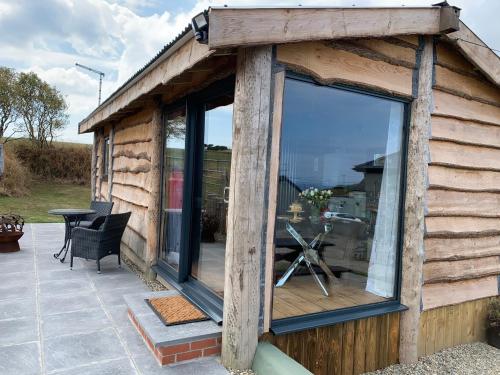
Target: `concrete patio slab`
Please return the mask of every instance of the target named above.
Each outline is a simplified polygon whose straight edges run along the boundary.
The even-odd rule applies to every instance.
[[[44,338],[46,338],[90,332],[104,329],[109,326],[109,320],[102,307],[92,309],[75,311],[49,315],[43,318],[42,323],[42,333]]]
[[[41,366],[40,362],[39,345],[38,341],[24,344],[0,347],[0,374],[5,375],[39,375]]]
[[[62,246],[64,231],[63,224],[29,224],[24,227],[25,234],[20,241],[21,252],[0,255],[0,375],[58,374],[85,375],[96,374],[111,375],[118,374],[122,375],[135,374],[141,375],[160,374],[172,375],[189,374],[218,375],[228,374],[215,357],[191,361],[178,365],[160,367],[146,346],[142,338],[128,318],[124,295],[151,293],[145,284],[125,266],[118,268],[116,255],[105,258],[101,263],[102,274],[98,274],[95,262],[75,258],[74,269],[69,271],[69,256],[64,264],[53,258],[52,254]]]
[[[69,369],[94,362],[103,361],[122,358],[126,357],[124,348],[112,327],[104,330],[85,334],[75,334],[45,339],[43,347],[45,363],[48,372],[56,370]]]

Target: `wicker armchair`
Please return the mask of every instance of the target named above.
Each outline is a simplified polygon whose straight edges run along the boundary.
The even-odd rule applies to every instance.
[[[106,216],[110,215],[114,204],[114,202],[92,201],[90,205],[90,209],[97,211],[95,213],[82,216],[78,226],[80,227],[87,228],[91,227],[97,218]],[[70,222],[71,227],[75,227],[76,222]]]
[[[100,259],[113,254],[118,255],[118,265],[120,265],[120,246],[121,238],[131,214],[131,212],[120,214],[114,214],[95,220],[94,225],[90,228],[77,227],[72,230],[71,255],[70,268],[73,269],[73,258],[78,257],[88,259],[96,260],[97,264],[97,272],[100,273]]]

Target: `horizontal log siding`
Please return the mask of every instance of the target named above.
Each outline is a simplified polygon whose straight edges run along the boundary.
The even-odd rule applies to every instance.
[[[122,249],[125,255],[142,269],[144,265],[144,258],[147,245],[147,227],[146,218],[148,197],[150,189],[150,179],[149,175],[150,165],[150,148],[151,140],[150,129],[152,117],[152,109],[146,108],[140,112],[125,118],[115,125],[113,156],[113,180],[112,199],[114,203],[113,212],[120,213],[129,211],[132,213],[122,239]]]
[[[418,351],[419,357],[429,355],[440,350],[458,345],[463,344],[481,341],[485,341],[486,320],[488,304],[496,297],[489,297],[452,305],[435,308],[423,312],[421,316],[421,322],[419,335],[421,339],[419,343]]]
[[[438,336],[435,346],[428,339],[420,342],[419,353],[428,354],[454,343],[463,343],[452,339],[454,333],[448,327],[449,319],[454,319],[454,309],[467,309],[475,303],[467,301],[498,295],[498,279],[500,272],[500,90],[492,85],[482,76],[458,53],[445,43],[437,41],[433,92],[435,106],[432,117],[430,147],[429,182],[426,203],[426,219],[425,260],[423,274],[424,284],[422,302],[424,310],[430,310],[421,324],[436,324],[442,332],[435,332],[428,326],[421,329],[421,334]],[[475,322],[459,322],[463,330],[468,330]],[[439,323],[439,319],[444,320],[446,327]]]
[[[342,83],[360,87],[408,97],[412,96],[412,84],[413,68],[415,64],[415,46],[402,40],[393,38],[385,39],[370,39],[330,42],[305,42],[278,46],[277,53],[277,61],[289,67],[302,73],[311,75],[320,81],[326,83]]]

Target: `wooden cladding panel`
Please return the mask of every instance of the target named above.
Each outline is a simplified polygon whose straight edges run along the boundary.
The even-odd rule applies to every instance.
[[[495,170],[500,171],[500,149],[478,146],[458,144],[457,143],[437,140],[431,140],[429,144],[430,148],[430,161],[432,165],[438,165],[465,168],[487,170]]]
[[[399,323],[400,317],[399,312],[385,315],[342,323],[331,326],[318,328],[277,336],[266,334],[260,340],[269,341],[316,375],[359,374],[385,367],[398,362],[399,358]]]
[[[282,63],[305,73],[311,74],[321,81],[329,83],[337,82],[354,84],[410,97],[412,93],[412,81],[413,69],[379,60],[377,60],[338,48],[323,42],[306,42],[302,43],[281,45],[277,48],[277,60]]]
[[[114,198],[115,197],[123,201],[131,203],[135,206],[143,207],[148,208],[148,198],[149,194],[147,191],[131,186],[115,184],[112,194]]]
[[[150,185],[150,174],[142,172],[138,173],[116,172],[113,175],[113,183],[116,184],[128,186],[132,186],[138,188],[149,191]]]
[[[462,216],[485,217],[500,217],[500,193],[480,192],[448,191],[444,190],[432,189],[427,192],[427,207],[428,209],[427,216]]]
[[[121,128],[117,128],[115,136],[115,145],[128,144],[133,144],[141,142],[148,142],[151,140],[150,127],[150,123],[142,123],[137,125],[129,127]]]
[[[433,113],[439,115],[453,117],[461,119],[490,123],[496,125],[500,125],[500,107],[491,105],[476,101],[467,99],[462,97],[438,90],[433,90],[435,107]]]
[[[138,258],[143,260],[145,255],[147,244],[146,240],[138,234],[134,230],[127,226],[122,237],[122,243],[126,245]]]
[[[467,280],[427,284],[423,286],[423,295],[422,302],[423,310],[427,310],[438,307],[460,303],[487,297],[496,296],[498,295],[498,280],[497,276],[490,276],[486,277],[478,278]]]
[[[500,274],[500,256],[496,255],[494,256],[457,260],[433,262],[428,262],[424,264],[423,271],[423,279],[425,284],[463,280]]]
[[[400,61],[405,63],[412,68],[415,67],[416,60],[416,56],[415,47],[406,46],[399,43],[393,39],[358,39],[351,42],[356,46],[364,47],[381,55],[381,57],[386,56],[387,60]]]
[[[141,207],[130,203],[114,196],[114,204],[113,211],[117,213],[132,212],[131,217],[126,225],[140,236],[145,239],[147,238],[146,222],[146,218],[147,208]],[[117,185],[114,186],[117,187]]]
[[[476,77],[459,73],[442,66],[435,66],[435,87],[442,89],[444,91],[448,90],[452,93],[458,96],[463,96],[469,99],[488,102],[495,105],[500,105],[500,90],[485,80],[478,76]]]
[[[489,302],[497,297],[491,297],[432,309],[423,312],[421,318],[421,322],[419,334],[419,357],[429,355],[440,350],[462,344],[480,341],[485,341],[485,336],[487,309]]]
[[[449,216],[443,217],[426,217],[425,222],[427,234],[428,237],[441,237],[445,238],[458,237],[470,237],[475,236],[479,237],[496,234],[500,233],[500,218],[469,217]]]
[[[429,188],[426,198],[426,218],[425,261],[423,271],[423,291],[422,302],[424,310],[435,309],[422,324],[421,331],[433,333],[433,342],[419,343],[419,353],[429,354],[446,346],[446,326],[460,311],[450,305],[492,296],[498,295],[498,276],[500,272],[500,171],[500,90],[489,83],[459,54],[441,42],[436,45],[437,61],[435,68],[435,83],[433,93],[435,105],[432,120],[430,147]],[[452,333],[453,343],[459,343],[457,335]],[[436,309],[441,306],[449,306],[441,309]]]
[[[476,76],[478,75],[474,66],[461,55],[451,44],[442,42],[436,44],[436,61],[437,65],[442,66],[447,68],[467,74],[472,74]]]
[[[500,235],[490,235],[492,236],[480,237],[456,238],[429,238],[425,239],[425,261],[451,260],[457,260],[491,256],[493,255],[500,256]]]
[[[433,115],[431,122],[431,133],[432,139],[445,140],[453,141],[458,143],[484,146],[488,146],[496,148],[500,148],[500,127],[495,125],[488,125],[471,121],[467,121],[454,118],[437,116]]]
[[[451,166],[447,166],[429,165],[429,188],[441,188],[451,190],[474,191],[500,191],[500,172],[496,171],[474,170],[462,169]]]
[[[130,173],[144,173],[149,172],[151,167],[151,163],[147,160],[143,159],[139,159],[124,157],[118,157],[114,159],[113,171],[117,172]]]

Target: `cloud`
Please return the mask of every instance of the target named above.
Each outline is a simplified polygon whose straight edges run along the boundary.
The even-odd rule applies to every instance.
[[[354,3],[358,6],[428,6],[433,2],[429,0],[402,0],[398,1],[382,0],[301,0],[266,1],[262,0],[168,0],[47,0],[41,1],[25,0],[0,0],[0,64],[26,71],[31,69],[57,88],[66,96],[70,109],[70,124],[61,138],[73,141],[90,141],[90,137],[77,136],[77,123],[89,114],[96,106],[98,77],[75,67],[75,61],[107,73],[103,83],[103,99],[109,95],[154,56],[166,44],[187,26],[195,14],[211,6],[221,6],[225,4],[232,6],[296,6],[299,2],[305,6],[350,6]],[[463,8],[461,18],[482,38],[494,48],[500,49],[500,39],[496,18],[500,10],[500,0],[479,0],[474,2],[463,0],[454,0],[453,4]]]

